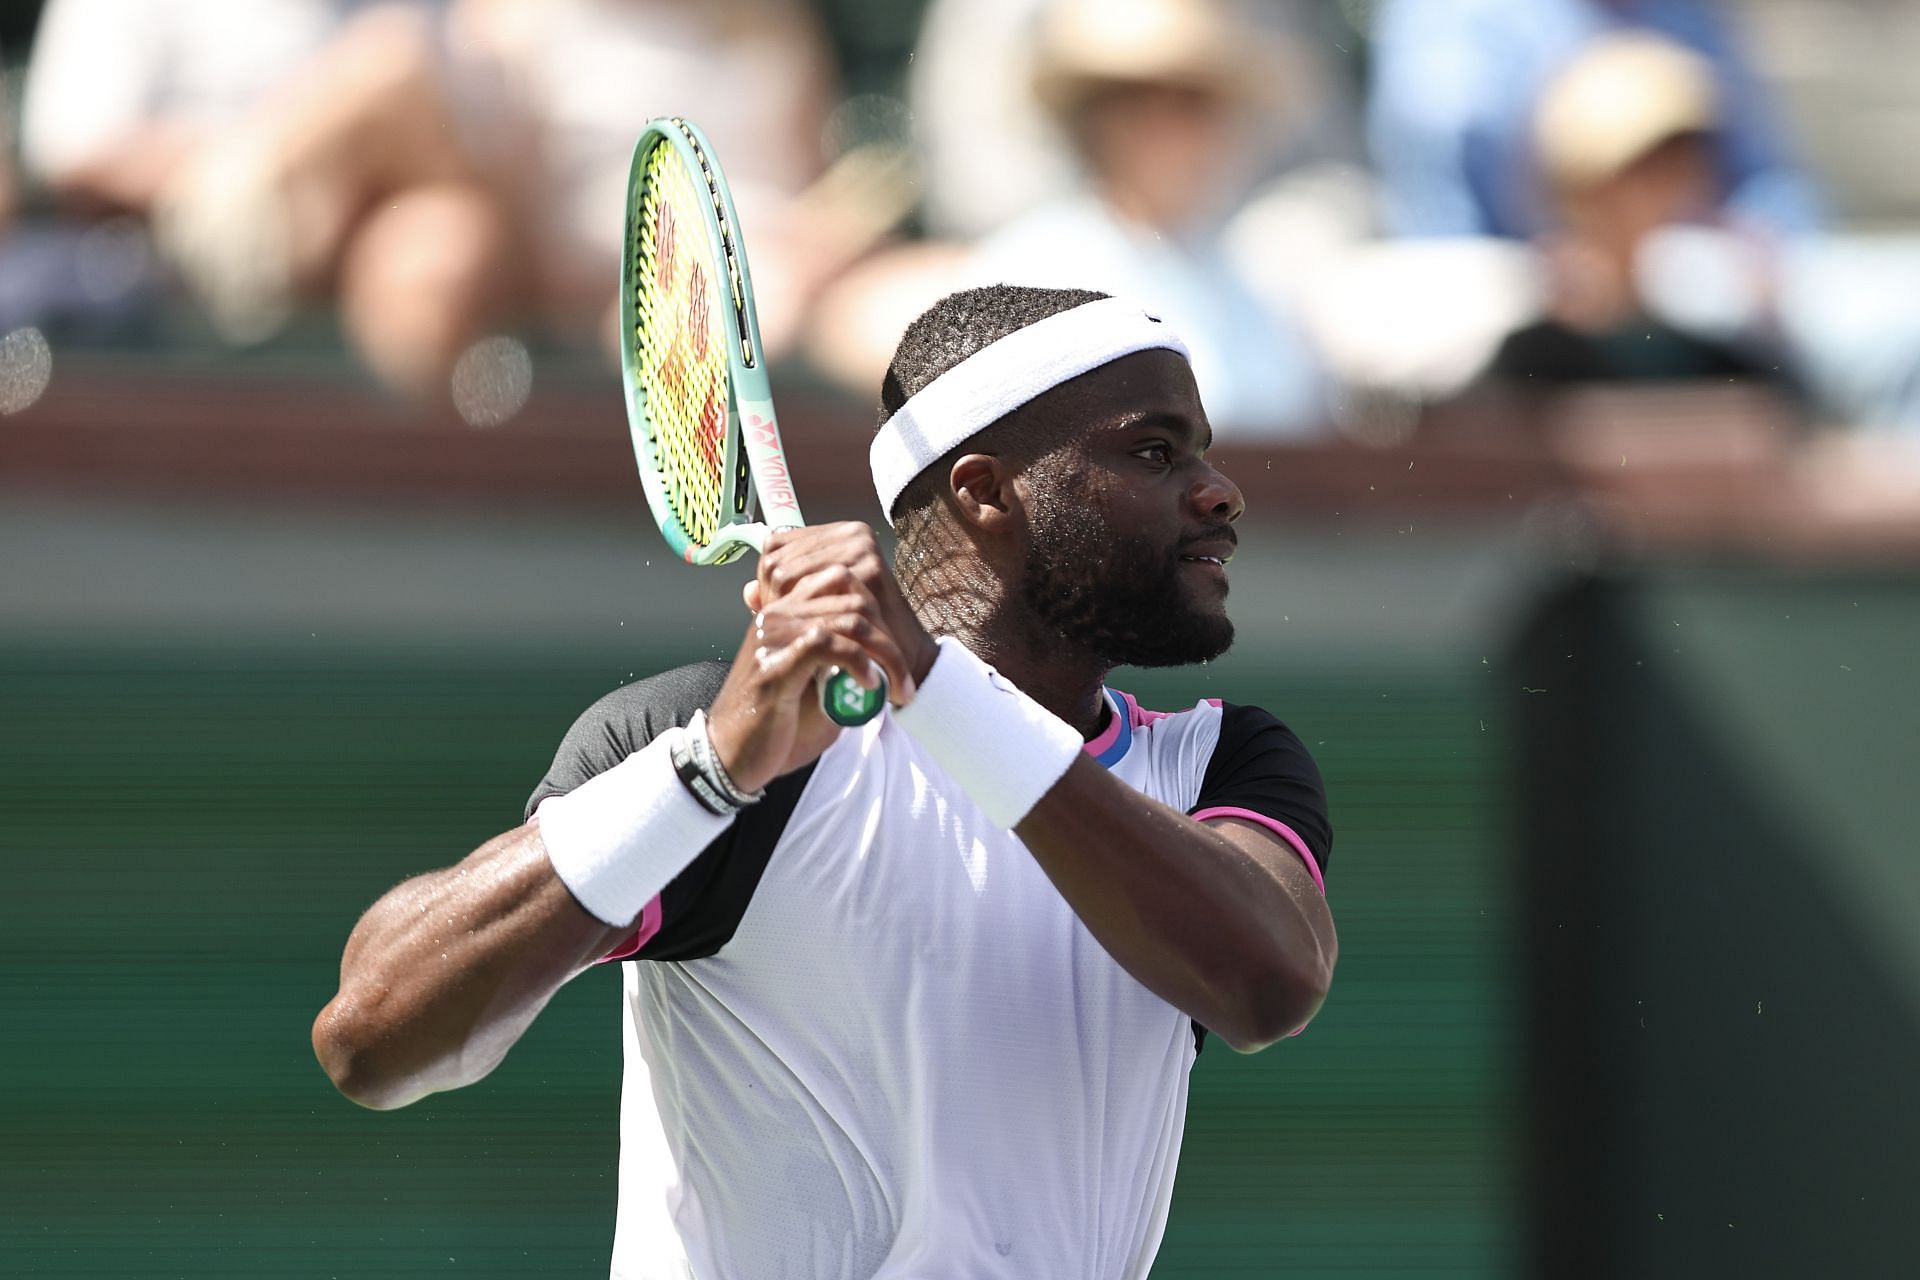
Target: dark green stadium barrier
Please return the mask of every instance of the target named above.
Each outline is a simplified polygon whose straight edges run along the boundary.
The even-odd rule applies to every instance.
[[[293,645],[243,650],[0,647],[0,794],[7,887],[0,899],[0,956],[7,973],[0,1075],[0,1273],[28,1276],[604,1276],[614,1212],[619,1013],[610,972],[573,983],[488,1082],[390,1115],[361,1112],[332,1093],[307,1048],[309,1020],[332,991],[341,942],[360,909],[406,873],[451,861],[518,818],[520,805],[574,713],[629,672],[684,656],[315,649]],[[1148,706],[1173,707],[1210,693],[1272,706],[1311,744],[1328,775],[1338,834],[1330,880],[1344,948],[1334,1000],[1306,1036],[1245,1059],[1212,1043],[1196,1069],[1189,1131],[1160,1276],[1496,1276],[1516,1266],[1513,914],[1504,877],[1499,697],[1483,674],[1301,663],[1249,650],[1203,670],[1121,679]]]
[[[1576,582],[1549,598],[1527,629],[1514,664],[1530,992],[1532,1271],[1541,1276],[1649,1280],[1707,1277],[1908,1277],[1920,1272],[1920,860],[1914,852],[1915,765],[1920,762],[1920,580],[1909,574],[1825,576],[1719,568],[1652,568]]]

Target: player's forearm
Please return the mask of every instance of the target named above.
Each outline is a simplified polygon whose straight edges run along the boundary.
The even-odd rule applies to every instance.
[[[492,1070],[561,985],[617,942],[623,930],[611,928],[582,909],[555,873],[533,822],[488,843],[459,864],[406,881],[381,898],[359,921],[345,948],[339,992],[320,1013],[312,1030],[315,1053],[338,1089],[358,1103],[381,1110],[404,1106],[431,1093],[471,1084]]]
[[[1111,956],[1140,982],[1245,1053],[1265,1046],[1305,1025],[1326,998],[1337,953],[1330,918],[1302,868],[1293,876],[1292,855],[1258,834],[1240,835],[1203,825],[1119,782],[1089,758],[1076,762],[1015,830],[1074,910]]]

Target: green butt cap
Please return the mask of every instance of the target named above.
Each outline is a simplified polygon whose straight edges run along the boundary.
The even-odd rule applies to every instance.
[[[845,672],[837,672],[821,684],[821,705],[829,719],[843,727],[855,727],[867,723],[880,713],[887,700],[887,687],[884,679],[873,689],[864,688]]]

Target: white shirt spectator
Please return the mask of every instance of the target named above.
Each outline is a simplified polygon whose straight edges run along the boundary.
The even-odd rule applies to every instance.
[[[989,232],[1037,204],[1072,193],[1077,169],[1069,145],[1033,95],[1034,47],[1039,21],[1053,0],[930,0],[911,66],[908,93],[923,161],[926,215],[932,232],[968,238]],[[1268,34],[1289,38],[1297,73],[1305,77],[1286,121],[1276,121],[1263,168],[1267,172],[1318,160],[1358,161],[1361,155],[1359,108],[1313,31],[1312,9],[1300,0],[1264,0],[1243,6],[1246,17]]]
[[[71,0],[50,0],[41,18],[29,70],[23,109],[22,148],[27,168],[41,175],[55,175],[90,161],[118,139],[155,120],[166,119],[188,127],[209,127],[234,122],[317,52],[357,4],[356,0]]]

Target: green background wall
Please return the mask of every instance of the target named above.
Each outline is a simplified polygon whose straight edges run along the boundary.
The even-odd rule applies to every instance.
[[[1533,1275],[1678,1280],[1694,1277],[1913,1277],[1920,1248],[1920,864],[1914,840],[1916,765],[1920,765],[1919,584],[1908,572],[1817,573],[1728,565],[1659,565],[1572,582],[1543,601],[1518,650],[1516,792],[1524,881],[1532,1170]]]
[[[308,1025],[333,988],[340,945],[359,910],[400,877],[451,860],[511,824],[571,717],[626,675],[703,655],[704,645],[684,652],[408,643],[141,641],[103,647],[24,640],[0,647],[0,833],[7,883],[1,897],[0,1272],[29,1276],[604,1276],[612,1232],[619,1053],[617,983],[593,972],[566,989],[498,1072],[479,1086],[392,1114],[364,1113],[335,1095],[310,1056]],[[1308,1035],[1245,1059],[1212,1045],[1198,1064],[1182,1176],[1158,1276],[1495,1276],[1517,1266],[1513,917],[1504,870],[1499,701],[1481,665],[1288,656],[1248,645],[1212,667],[1115,681],[1163,708],[1215,693],[1272,706],[1312,745],[1328,778],[1338,829],[1330,882],[1344,949],[1334,998]]]

